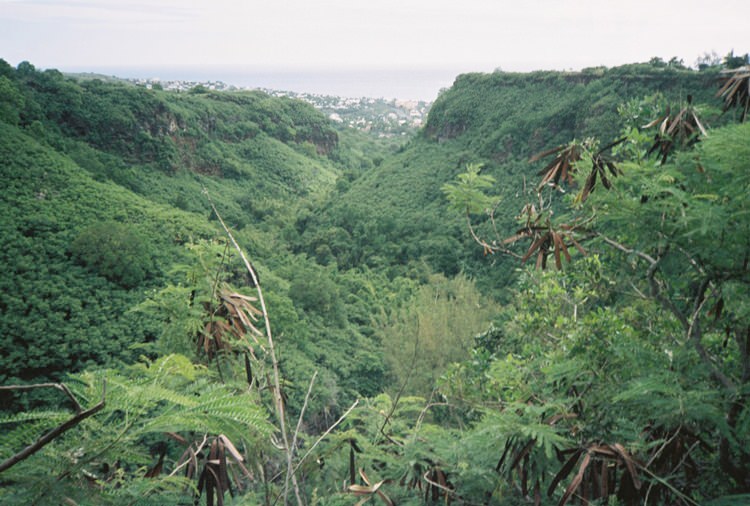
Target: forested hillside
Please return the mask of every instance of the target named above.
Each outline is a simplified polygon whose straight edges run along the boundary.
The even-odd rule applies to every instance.
[[[203,188],[214,198],[225,219],[252,248],[259,270],[275,261],[274,273],[288,280],[275,286],[293,315],[295,304],[289,297],[289,282],[296,281],[295,302],[300,307],[318,277],[330,284],[330,275],[303,260],[286,259],[282,234],[294,233],[293,218],[301,206],[324,198],[342,174],[358,173],[370,159],[350,148],[343,150],[338,146],[338,136],[326,119],[307,104],[252,92],[175,94],[98,81],[75,82],[52,70],[41,72],[26,62],[17,69],[3,66],[4,119],[2,141],[2,170],[7,189],[2,198],[5,275],[3,281],[3,381],[55,378],[83,368],[138,357],[137,345],[156,341],[162,330],[153,315],[133,309],[166,283],[186,284],[184,275],[173,272],[179,264],[196,262],[189,249],[197,243],[221,238]],[[337,300],[336,308],[347,304]]]
[[[474,275],[485,288],[505,286],[515,265],[499,259],[489,263],[468,240],[464,220],[449,213],[440,188],[472,163],[484,165],[483,173],[491,175],[501,182],[497,191],[503,199],[496,216],[503,227],[512,227],[516,216],[525,202],[522,192],[525,179],[531,186],[534,173],[541,165],[530,165],[528,161],[533,154],[574,139],[583,140],[590,136],[614,138],[623,126],[618,109],[632,100],[631,107],[642,107],[640,119],[644,125],[651,119],[646,116],[660,107],[677,107],[691,95],[699,102],[706,122],[714,126],[723,122],[720,103],[714,98],[718,77],[715,71],[697,72],[677,68],[647,64],[636,64],[610,69],[598,68],[568,73],[557,72],[472,74],[458,76],[453,87],[443,93],[433,105],[423,131],[397,154],[356,181],[349,190],[335,199],[310,229],[320,235],[306,234],[302,239],[310,255],[320,248],[328,255],[329,249],[340,265],[349,266],[364,263],[373,267],[403,271],[402,265],[424,258],[432,269],[451,275],[461,271]]]
[[[568,72],[465,74],[437,99],[421,132],[401,145],[335,125],[306,103],[256,92],[170,92],[93,79],[79,80],[23,62],[15,69],[0,59],[0,168],[5,184],[0,203],[3,274],[0,278],[0,502],[11,504],[364,504],[619,504],[722,505],[750,503],[750,273],[748,92],[748,56],[697,71],[662,62]]]

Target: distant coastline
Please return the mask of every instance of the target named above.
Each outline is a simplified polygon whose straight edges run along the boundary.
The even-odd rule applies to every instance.
[[[104,67],[102,67],[63,67],[58,69],[64,72],[88,72],[123,78],[133,78],[193,81],[203,82],[218,81],[244,88],[259,88],[346,97],[367,97],[393,99],[434,101],[441,89],[450,87],[460,71],[449,69],[347,69],[301,69],[270,69],[227,66]]]

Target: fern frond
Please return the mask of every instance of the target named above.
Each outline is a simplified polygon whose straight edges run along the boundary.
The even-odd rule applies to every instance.
[[[205,368],[193,363],[186,356],[179,354],[171,354],[159,358],[152,363],[148,364],[138,364],[134,366],[134,370],[140,370],[146,373],[155,381],[163,381],[169,378],[174,378],[178,376],[189,381],[194,381],[199,374],[205,370]]]
[[[529,439],[533,439],[537,448],[543,449],[545,455],[548,459],[552,459],[555,455],[555,450],[565,447],[569,442],[567,438],[563,436],[551,425],[543,423],[525,425],[519,429],[519,433]]]
[[[149,407],[159,403],[165,403],[190,407],[196,405],[196,400],[194,396],[180,393],[160,385],[149,382],[137,382],[125,381],[125,382],[113,385],[122,389],[122,396],[113,388],[111,404],[113,408],[125,410],[133,409],[134,404],[142,408]]]
[[[47,410],[43,410],[39,411],[27,411],[16,413],[3,413],[0,417],[0,425],[27,422],[34,420],[42,420],[47,421],[51,424],[58,424],[70,418],[71,414],[70,412]]]
[[[202,396],[194,406],[184,406],[178,407],[156,417],[146,423],[142,429],[147,432],[169,432],[192,431],[216,433],[227,433],[234,435],[247,437],[248,431],[253,432],[257,435],[268,435],[273,431],[273,427],[267,420],[267,415],[262,407],[258,406],[249,395],[222,391]]]
[[[180,476],[164,476],[156,478],[139,478],[127,480],[119,480],[104,484],[100,498],[102,503],[137,505],[142,506],[172,504],[182,504],[186,496],[185,491],[192,489],[195,493],[195,488],[193,482],[187,478]]]
[[[32,420],[11,428],[6,428],[0,439],[0,459],[4,460],[24,448],[37,439],[46,432],[63,421],[71,417],[69,416],[62,418],[60,422],[54,422],[49,419],[44,419],[36,421]]]
[[[190,432],[224,434],[236,441],[268,436],[274,431],[267,414],[255,395],[227,384],[214,383],[206,368],[193,364],[183,355],[170,355],[119,370],[86,371],[70,378],[69,388],[84,407],[101,401],[103,383],[107,385],[105,406],[94,416],[86,419],[69,432],[57,438],[38,452],[4,472],[2,476],[4,489],[0,488],[0,504],[58,504],[67,498],[78,504],[175,504],[184,502],[186,481],[179,478],[143,478],[153,459],[150,449],[155,432]],[[5,415],[0,419],[0,425],[6,430],[0,439],[0,453],[10,457],[50,429],[71,418],[71,413],[66,411],[41,410]]]
[[[689,421],[712,421],[721,427],[723,415],[717,405],[717,392],[709,390],[685,389],[679,384],[659,375],[649,377],[640,378],[629,383],[626,388],[613,398],[614,403],[622,403],[631,408],[650,413],[659,413],[659,419],[655,422],[670,425],[674,423],[680,424]]]

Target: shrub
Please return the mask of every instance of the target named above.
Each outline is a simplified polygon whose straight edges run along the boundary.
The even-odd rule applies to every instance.
[[[72,243],[71,250],[74,259],[79,263],[87,267],[96,273],[125,288],[132,288],[144,281],[153,269],[153,259],[146,242],[140,234],[130,225],[110,221],[98,223],[84,229]]]

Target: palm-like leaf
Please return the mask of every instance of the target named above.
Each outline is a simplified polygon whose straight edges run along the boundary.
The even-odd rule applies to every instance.
[[[737,107],[741,110],[741,117],[740,121],[744,122],[750,109],[750,66],[745,66],[735,69],[727,70],[723,71],[721,79],[722,85],[716,96],[724,98],[724,104],[723,111],[725,112],[732,108]]]
[[[612,186],[611,179],[623,173],[611,158],[605,155],[605,152],[625,141],[627,138],[621,138],[606,146],[592,156],[592,167],[581,191],[576,198],[577,201],[584,202],[595,188],[597,183],[597,178],[601,183],[608,191]]]
[[[531,157],[530,162],[534,162],[551,155],[556,155],[552,161],[541,170],[538,174],[543,176],[541,181],[538,186],[538,190],[547,185],[558,187],[561,180],[570,185],[574,184],[573,174],[575,169],[574,164],[581,159],[586,148],[585,144],[587,141],[582,142],[572,141],[571,143],[559,146],[537,154]]]
[[[569,247],[573,245],[583,256],[587,253],[573,235],[580,226],[563,224],[558,227],[554,228],[548,218],[546,225],[528,224],[524,228],[517,230],[515,234],[505,240],[504,244],[512,243],[525,238],[531,238],[531,243],[528,249],[521,259],[523,264],[535,255],[537,268],[545,269],[547,265],[547,259],[550,254],[554,255],[556,269],[562,269],[562,256],[570,263],[571,259]]]
[[[224,503],[224,497],[227,491],[233,497],[235,493],[231,477],[234,477],[235,488],[241,489],[244,485],[241,476],[247,479],[252,479],[252,475],[245,465],[245,460],[230,439],[224,435],[219,435],[210,439],[204,437],[203,441],[190,444],[178,461],[175,471],[184,468],[184,476],[189,480],[198,478],[197,488],[198,498],[205,492],[207,505],[216,504],[220,506]]]
[[[618,176],[621,172],[613,160],[605,154],[608,150],[625,141],[625,138],[621,138],[607,145],[594,153],[597,143],[595,139],[589,138],[581,142],[575,141],[534,155],[529,161],[533,162],[551,155],[557,156],[538,173],[543,176],[538,186],[538,190],[547,185],[558,187],[561,181],[571,186],[574,184],[574,175],[577,163],[587,156],[591,158],[592,164],[591,170],[581,191],[576,200],[583,202],[594,189],[599,180],[606,189],[611,189],[611,178]]]
[[[706,130],[702,124],[692,103],[692,96],[688,95],[687,104],[678,113],[673,115],[668,107],[665,114],[641,128],[648,129],[659,125],[654,137],[654,142],[648,151],[648,155],[657,152],[661,157],[661,162],[665,163],[669,154],[679,147],[690,146],[698,142],[700,138],[708,135]]]
[[[353,484],[349,485],[348,490],[357,496],[365,496],[357,504],[358,506],[364,504],[372,498],[376,496],[380,498],[382,502],[388,506],[395,506],[395,503],[380,489],[382,485],[389,482],[391,480],[382,480],[376,483],[372,484],[363,469],[359,469],[359,473],[365,485],[361,485]]]
[[[593,443],[585,447],[573,449],[568,451],[570,455],[560,470],[553,478],[548,488],[548,497],[553,495],[558,484],[563,480],[577,467],[577,471],[566,488],[558,504],[563,506],[569,502],[576,493],[582,497],[590,499],[606,499],[609,495],[617,493],[620,497],[628,495],[632,491],[638,492],[642,486],[637,468],[640,466],[624,447],[620,443],[608,444]],[[619,491],[617,487],[616,475],[620,468],[628,480],[619,480]],[[636,498],[627,497],[632,500]]]
[[[218,350],[231,351],[230,343],[226,338],[242,339],[249,333],[258,345],[262,346],[256,338],[264,334],[254,325],[262,316],[262,312],[254,306],[252,302],[257,302],[257,298],[237,293],[227,285],[223,285],[216,293],[217,302],[211,301],[205,303],[206,309],[210,316],[198,338],[198,346],[210,359]]]

